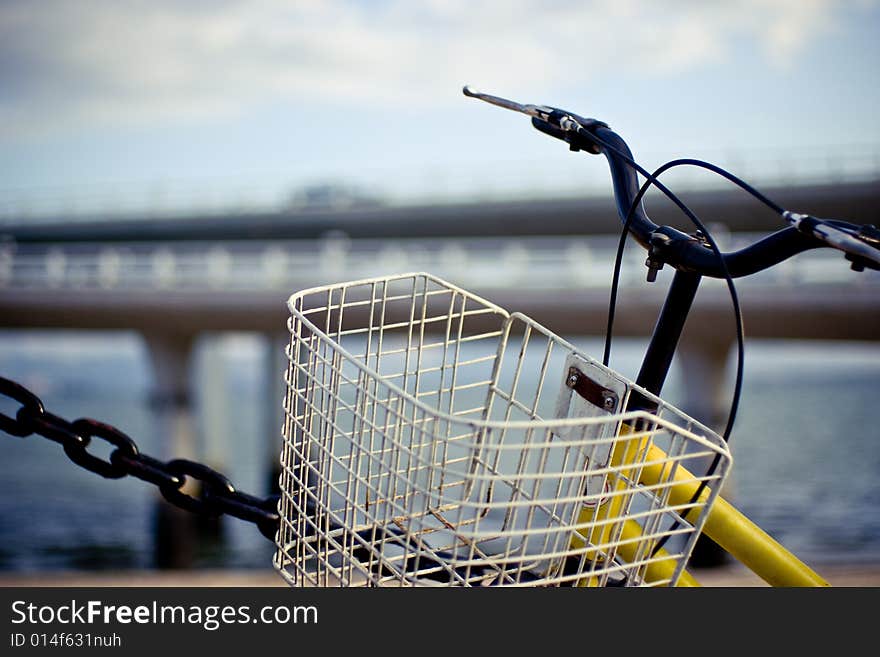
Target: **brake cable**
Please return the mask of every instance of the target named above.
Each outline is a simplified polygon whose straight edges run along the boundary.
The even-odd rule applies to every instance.
[[[669,161],[654,171],[635,197],[626,216],[618,245],[613,274],[603,357],[603,365],[609,366],[613,328],[622,262],[622,257],[629,228],[635,211],[648,189],[659,176],[666,171],[673,168],[683,166],[694,166],[709,170],[729,180],[753,196],[772,210],[777,214],[784,216],[785,210],[748,183],[720,167],[711,163],[696,159],[685,158]],[[734,399],[738,400],[740,396],[741,378],[738,376],[734,393]],[[738,334],[738,352],[744,352],[744,347]],[[724,439],[728,441],[732,424],[725,432]],[[701,229],[709,240],[711,237],[705,229]],[[737,323],[741,324],[741,317],[737,317]],[[740,363],[739,369],[743,368]]]
[[[622,260],[622,250],[635,210],[650,186],[654,185],[679,207],[701,233],[717,257],[731,297],[735,318],[738,350],[736,380],[733,398],[726,426],[722,436],[726,443],[729,440],[737,413],[741,392],[744,362],[744,334],[741,308],[733,279],[728,269],[721,251],[708,229],[689,207],[682,202],[680,198],[658,180],[657,176],[673,166],[680,166],[673,161],[661,166],[654,174],[650,173],[631,158],[621,151],[579,126],[578,135],[582,132],[603,146],[613,151],[632,167],[646,178],[646,182],[642,185],[627,212],[615,262],[614,285],[611,303],[616,304],[616,292]],[[606,333],[605,359],[610,357],[610,333]],[[609,312],[609,331],[613,320],[613,307]]]

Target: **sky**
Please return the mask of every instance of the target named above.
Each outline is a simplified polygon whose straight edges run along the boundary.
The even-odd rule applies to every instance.
[[[327,0],[319,3],[293,0],[81,0],[3,1],[0,5],[0,206],[36,207],[46,199],[73,204],[139,197],[170,205],[204,198],[285,199],[311,184],[342,184],[379,197],[449,197],[521,191],[562,184],[607,185],[607,171],[600,159],[577,155],[530,128],[527,118],[462,96],[463,84],[523,102],[549,104],[603,120],[622,135],[646,167],[683,155],[737,163],[746,177],[761,160],[796,173],[811,162],[856,154],[861,164],[879,169],[880,3],[876,0],[730,0],[726,2],[611,0],[554,3],[525,0]]]

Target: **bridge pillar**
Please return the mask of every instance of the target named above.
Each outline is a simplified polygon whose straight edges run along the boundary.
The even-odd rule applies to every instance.
[[[681,407],[686,413],[721,434],[728,419],[730,390],[727,364],[733,338],[726,335],[702,335],[698,339],[684,340],[680,346],[677,355],[682,374],[683,399]],[[700,536],[695,546],[689,563],[692,568],[710,568],[724,565],[729,558],[726,552],[705,536]],[[697,468],[708,469],[712,460],[707,460]],[[731,493],[729,484],[722,492],[728,499]]]
[[[195,334],[151,331],[143,335],[148,350],[154,377],[150,401],[159,434],[164,440],[159,456],[163,461],[178,458],[198,460],[200,453],[191,387],[191,366]],[[201,537],[207,533],[216,535],[220,530],[216,520],[201,518],[168,503],[159,496],[156,503],[154,557],[156,566],[160,568],[187,568],[192,566]]]
[[[287,365],[285,349],[290,339],[289,333],[273,333],[266,335],[265,369],[266,377],[265,389],[266,393],[265,420],[266,454],[267,494],[279,493],[280,457],[281,450],[284,400],[286,392],[285,376]]]
[[[684,340],[678,349],[677,356],[682,374],[683,401],[682,406],[685,412],[719,433],[723,431],[729,409],[729,379],[727,363],[733,340],[725,335],[714,337],[704,335],[697,339]]]

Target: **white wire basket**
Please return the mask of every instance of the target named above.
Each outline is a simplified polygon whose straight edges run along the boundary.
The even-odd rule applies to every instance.
[[[526,316],[509,312],[430,274],[412,273],[308,289],[292,296],[281,466],[280,526],[273,563],[290,585],[337,586],[662,586],[677,584],[711,505],[722,486],[732,461],[724,442],[714,432],[594,360]]]

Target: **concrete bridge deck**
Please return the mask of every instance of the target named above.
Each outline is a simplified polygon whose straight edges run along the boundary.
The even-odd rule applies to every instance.
[[[285,303],[290,293],[313,286],[408,271],[429,271],[511,310],[524,312],[555,331],[571,335],[595,335],[604,333],[616,240],[613,236],[576,237],[409,238],[355,240],[333,236],[319,240],[81,244],[30,244],[0,247],[0,328],[134,329],[146,332],[173,328],[174,332],[229,331],[284,332],[288,313]],[[806,252],[767,272],[737,282],[749,336],[771,338],[874,340],[880,337],[880,274],[874,272],[853,273],[840,253],[825,249]],[[626,250],[617,313],[617,335],[646,335],[650,330],[672,272],[666,267],[654,285],[645,284],[644,252],[632,245]],[[692,326],[714,334],[733,324],[727,287],[720,281],[705,281],[695,306]],[[737,248],[757,238],[751,233],[718,237],[723,249]]]

